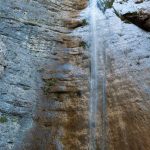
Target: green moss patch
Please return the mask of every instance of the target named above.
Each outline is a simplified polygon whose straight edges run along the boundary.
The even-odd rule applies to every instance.
[[[0,116],[0,123],[4,123],[8,121],[7,117],[5,116]]]
[[[44,80],[45,83],[44,88],[43,90],[46,95],[50,93],[49,92],[51,91],[52,86],[53,86],[57,83],[57,79],[53,78],[53,79]]]

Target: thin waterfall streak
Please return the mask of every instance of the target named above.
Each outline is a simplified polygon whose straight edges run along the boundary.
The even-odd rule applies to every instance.
[[[102,150],[106,150],[107,148],[107,95],[106,91],[107,93],[106,89],[107,90],[106,88],[107,76],[106,77],[107,73],[107,65],[106,67],[107,57],[106,52],[107,48],[106,48],[107,46],[105,42],[104,41],[103,55],[102,53],[103,57],[103,67],[104,65],[103,74],[104,72],[103,78],[103,82],[102,87],[103,85],[102,90],[103,90],[102,95],[102,137],[103,135],[102,142]]]
[[[91,47],[90,45],[91,57],[91,71],[90,92],[90,113],[89,117],[90,125],[90,150],[95,150],[96,148],[96,117],[97,113],[98,95],[98,88],[97,65],[97,41],[96,24],[96,18],[97,0],[91,0],[90,3],[90,35]]]
[[[106,135],[107,137],[106,132],[106,126],[107,122],[106,117],[106,73],[105,76],[103,78],[102,91],[103,89],[102,96],[102,150],[106,150]]]
[[[98,40],[97,29],[97,17],[99,12],[97,5],[97,0],[90,0],[90,39],[91,63],[91,72],[90,91],[90,98],[89,109],[90,107],[89,114],[90,135],[90,146],[89,150],[95,150],[97,149],[96,144],[97,144],[96,137],[97,122],[98,104],[99,96],[98,85],[99,87],[98,80],[98,62],[97,58],[98,50],[98,43],[97,38]],[[102,119],[102,132],[99,134],[102,134],[101,148],[102,150],[106,150],[107,149],[106,142],[107,134],[106,130],[107,124],[107,116],[106,111],[107,107],[106,94],[106,65],[106,55],[105,48],[102,48],[102,44],[100,49],[103,57],[103,63],[102,63],[104,66],[103,72],[104,74],[102,78],[102,98],[101,103],[102,109],[101,107]]]

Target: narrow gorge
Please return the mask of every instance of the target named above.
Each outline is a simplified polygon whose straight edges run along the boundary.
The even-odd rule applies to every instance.
[[[150,150],[150,31],[150,0],[61,0],[0,0],[0,150]]]

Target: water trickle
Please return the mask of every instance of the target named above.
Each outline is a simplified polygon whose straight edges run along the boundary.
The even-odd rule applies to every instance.
[[[98,76],[97,57],[97,40],[96,23],[96,14],[98,10],[97,5],[97,0],[91,0],[90,3],[90,42],[91,60],[91,77],[90,90],[91,88],[90,97],[90,109],[89,113],[90,119],[89,117],[90,127],[90,150],[95,150],[96,148],[96,116],[97,112],[98,96]]]
[[[89,144],[90,148],[88,149],[93,150],[99,149],[97,146],[99,144],[100,149],[104,150],[106,149],[106,80],[105,75],[106,77],[105,70],[105,58],[106,58],[105,54],[105,50],[106,49],[102,48],[106,46],[103,44],[103,39],[99,40],[102,41],[101,44],[99,43],[98,28],[98,17],[104,17],[103,13],[101,12],[100,11],[97,5],[97,0],[90,0],[89,10],[90,14],[90,43],[91,63],[91,72],[90,91],[90,99],[89,108],[90,108],[89,112],[90,136],[90,142]],[[102,71],[103,69],[103,74],[101,78],[101,81],[99,81],[98,72],[99,68],[98,64],[100,65],[98,58],[98,56],[100,52],[103,58],[103,62],[101,68]],[[96,118],[101,118],[97,116],[100,115],[99,113],[100,111],[102,117],[101,128],[101,133],[96,133],[100,131],[97,130],[99,123],[96,121],[101,121]],[[102,135],[101,141],[98,141],[98,136],[99,136]],[[101,103],[101,110],[97,110],[99,109],[98,106],[99,103]],[[102,100],[100,100],[99,93],[103,94],[102,95]],[[101,90],[101,92],[98,91]],[[98,88],[101,87],[100,89]]]

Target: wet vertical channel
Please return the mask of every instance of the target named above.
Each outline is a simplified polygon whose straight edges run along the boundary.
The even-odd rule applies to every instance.
[[[97,3],[97,0],[91,0],[89,5],[90,19],[90,43],[91,63],[91,69],[90,94],[90,98],[89,109],[90,107],[89,113],[90,119],[89,117],[90,131],[90,150],[94,150],[99,149],[104,150],[108,149],[106,147],[106,73],[105,66],[106,58],[105,45],[103,39],[100,39],[98,34],[99,22],[98,24],[99,19],[98,18],[104,17],[103,13],[99,10]],[[98,74],[100,69],[102,71],[102,75]],[[103,31],[100,32],[103,33]]]
[[[91,79],[90,84],[91,88],[90,97],[90,113],[89,111],[90,119],[90,150],[92,150],[96,149],[96,116],[97,112],[98,96],[98,76],[97,70],[98,72],[97,61],[97,41],[96,24],[96,18],[97,4],[97,0],[91,0],[90,3],[90,40],[91,38],[90,43],[91,61]]]

